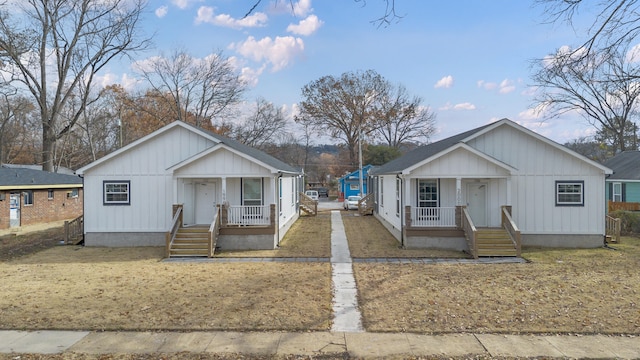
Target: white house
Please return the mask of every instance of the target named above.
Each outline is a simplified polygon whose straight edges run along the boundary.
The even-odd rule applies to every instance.
[[[232,140],[179,121],[176,121],[78,170],[78,174],[84,177],[85,199],[84,221],[85,241],[86,246],[167,246],[167,253],[181,235],[176,235],[179,229],[202,228],[214,238],[210,247],[216,246],[222,249],[274,249],[298,216],[298,195],[301,180],[300,171],[262,152]],[[181,244],[185,248],[195,248],[195,244]],[[214,255],[212,247],[207,255]]]
[[[475,256],[519,255],[520,246],[579,247],[597,247],[603,244],[605,229],[605,177],[611,170],[507,119],[498,121],[419,148],[370,172],[370,185],[374,190],[374,214],[394,235],[406,247],[444,248],[468,251]],[[497,239],[502,237],[506,245]]]

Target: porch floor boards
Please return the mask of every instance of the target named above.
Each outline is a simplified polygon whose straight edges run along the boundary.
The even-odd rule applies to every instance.
[[[176,234],[174,241],[170,250],[170,257],[175,257],[184,256],[188,257],[201,256],[207,257],[209,252],[209,237],[208,232],[209,228],[205,226],[192,226],[188,227],[181,227]]]
[[[499,256],[512,257],[516,257],[517,253],[516,249],[507,231],[502,228],[479,228],[477,234],[477,238],[476,238],[478,250],[478,256],[483,257],[495,257]]]

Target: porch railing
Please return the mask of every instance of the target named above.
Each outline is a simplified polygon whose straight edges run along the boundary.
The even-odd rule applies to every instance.
[[[411,220],[411,227],[449,227],[456,228],[456,207],[412,207]]]
[[[470,252],[474,259],[478,259],[477,230],[471,219],[471,218],[466,207],[462,207],[462,228],[463,228]]]
[[[611,241],[618,243],[620,242],[621,224],[621,218],[615,218],[610,216],[606,216],[605,226],[606,228],[606,236],[611,238]]]
[[[84,218],[82,214],[79,217],[70,221],[64,221],[65,241],[64,239],[65,244],[76,244],[80,242],[83,238],[84,234]]]
[[[521,255],[521,235],[520,231],[511,216],[510,206],[502,206],[502,214],[501,218],[502,226],[509,234],[515,249],[516,249],[516,254],[519,258]]]
[[[174,216],[172,220],[172,224],[171,227],[165,236],[166,244],[166,258],[170,257],[170,251],[176,235],[178,231],[182,225],[183,221],[183,209],[181,205],[174,205]]]
[[[226,206],[227,214],[226,225],[239,226],[258,226],[262,225],[267,226],[271,224],[270,213],[270,205],[260,206],[232,205]]]
[[[219,235],[220,225],[219,207],[216,207],[213,220],[208,231],[209,243],[208,242],[209,247],[208,251],[209,251],[208,257],[214,257],[215,247]]]
[[[374,193],[370,193],[358,201],[358,210],[360,215],[369,215],[373,214],[374,195],[376,195]]]

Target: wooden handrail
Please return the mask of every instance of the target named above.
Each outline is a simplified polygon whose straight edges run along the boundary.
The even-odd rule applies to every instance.
[[[300,192],[299,195],[301,205],[304,205],[311,209],[313,209],[313,214],[317,214],[317,211],[318,201],[313,199],[302,192]]]
[[[65,241],[64,239],[65,244],[70,244],[74,241],[71,240],[79,236],[84,236],[84,218],[82,214],[80,216],[70,221],[64,221]]]
[[[521,255],[521,233],[519,229],[513,220],[509,211],[509,206],[502,206],[502,214],[501,219],[502,227],[507,231],[516,250],[516,254],[519,258]]]
[[[218,236],[220,227],[220,215],[219,217],[220,208],[216,206],[216,210],[214,213],[214,217],[211,224],[208,232],[209,240],[209,252],[208,257],[213,257],[215,250],[215,244],[217,241]]]
[[[369,212],[373,209],[374,193],[371,193],[366,195],[358,201],[358,210],[360,215],[366,215],[371,213]]]
[[[171,227],[167,233],[165,237],[166,241],[166,258],[170,257],[170,250],[176,235],[178,231],[182,224],[182,206],[178,206],[176,210],[173,218]]]
[[[606,235],[611,236],[612,236],[612,241],[619,243],[620,242],[621,226],[621,219],[619,218],[615,218],[608,215],[605,218],[605,227]]]
[[[469,247],[471,254],[475,260],[478,258],[477,230],[471,219],[471,218],[466,207],[462,207],[462,227],[464,231]]]

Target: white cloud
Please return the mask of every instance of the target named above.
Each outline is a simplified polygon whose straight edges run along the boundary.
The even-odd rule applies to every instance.
[[[304,43],[302,39],[289,36],[285,37],[277,37],[274,39],[267,37],[257,40],[251,36],[241,43],[232,43],[229,47],[238,53],[246,57],[258,62],[264,61],[271,64],[271,71],[274,72],[281,70],[290,64],[295,57],[301,55],[304,50]]]
[[[241,19],[236,19],[227,14],[222,14],[216,15],[214,7],[202,6],[198,9],[195,21],[196,24],[207,23],[219,26],[237,29],[243,28],[262,27],[266,24],[268,19],[266,14],[259,12],[254,13]]]
[[[439,81],[438,80],[434,86],[434,88],[449,88],[453,86],[454,79],[453,78],[451,75],[449,75],[442,78]]]
[[[310,15],[305,19],[300,21],[298,25],[291,24],[287,27],[287,31],[293,33],[297,35],[302,35],[307,36],[312,34],[316,32],[324,23],[324,22],[320,20],[316,15]]]
[[[498,93],[503,94],[507,94],[515,91],[516,87],[513,80],[508,79],[504,79],[502,82],[498,83],[492,82],[488,82],[484,80],[479,80],[477,83],[477,87],[490,91],[498,89]]]
[[[168,11],[168,7],[166,6],[161,6],[155,10],[155,14],[158,18],[162,18],[167,15]]]
[[[171,1],[173,5],[181,9],[185,9],[188,7],[193,3],[196,3],[204,1],[202,0],[173,0]]]
[[[638,45],[633,46],[626,55],[626,61],[630,63],[635,63],[640,62],[640,44],[636,44]]]
[[[498,86],[498,84],[493,82],[485,82],[484,80],[480,80],[477,82],[477,86],[480,88],[484,88],[486,90],[493,90],[497,88]]]
[[[500,84],[499,89],[499,93],[502,94],[507,94],[513,92],[516,88],[512,80],[506,79],[504,79]]]
[[[292,1],[286,1],[276,0],[271,2],[270,7],[271,11],[278,13],[282,13],[291,14],[295,16],[304,17],[313,12],[313,9],[311,4],[311,0],[301,0],[292,4]]]
[[[476,106],[473,104],[468,102],[455,104],[455,105],[448,102],[443,106],[439,108],[439,110],[444,111],[452,110],[456,111],[471,110],[475,110]]]

